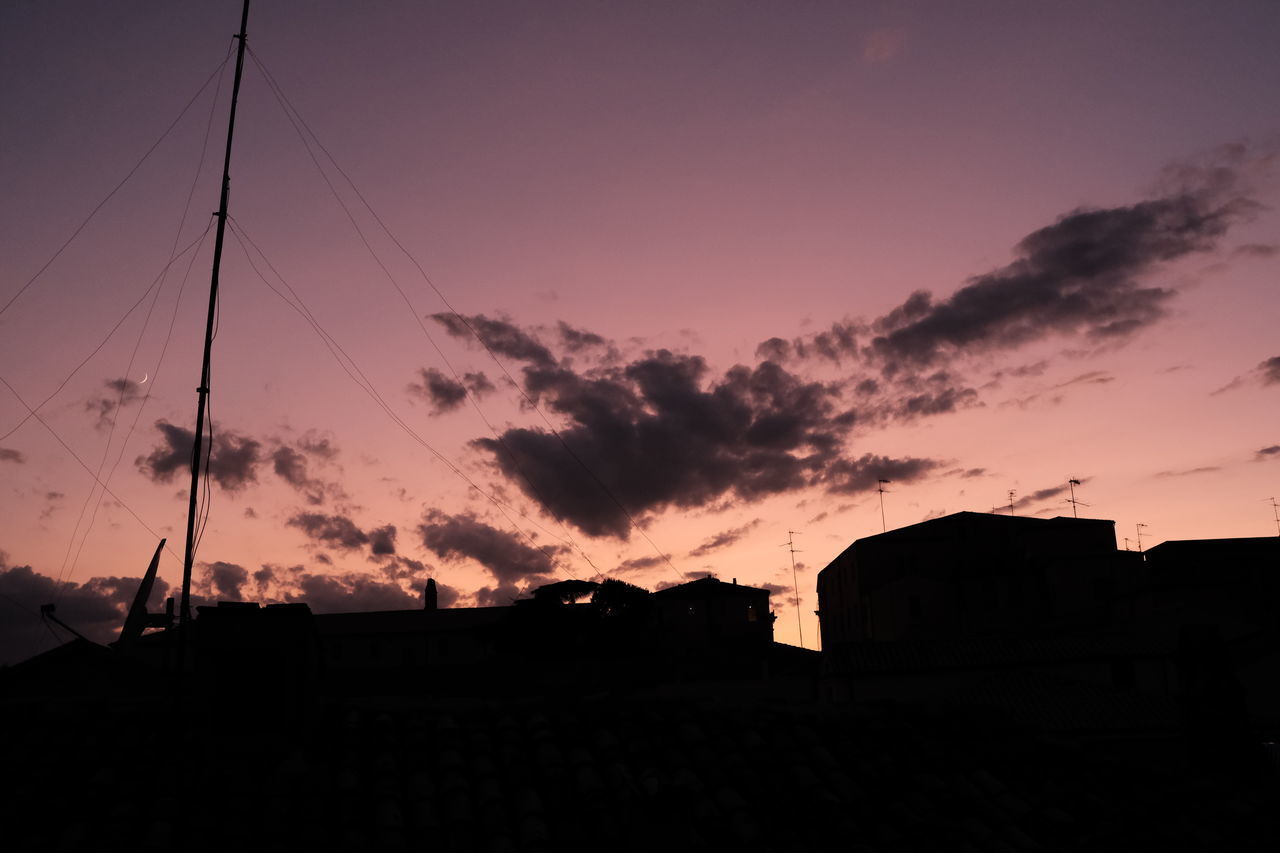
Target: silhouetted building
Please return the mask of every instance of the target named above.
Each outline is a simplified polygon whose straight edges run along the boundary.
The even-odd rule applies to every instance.
[[[1129,592],[1141,555],[1116,550],[1113,521],[1093,519],[1015,517],[983,513],[961,512],[857,540],[818,574],[819,615],[824,649],[849,641],[973,637],[1077,626],[1101,626],[1129,619]]]
[[[657,603],[663,632],[680,646],[690,648],[723,645],[763,646],[772,642],[775,615],[770,612],[769,590],[738,584],[736,578],[729,584],[709,576],[660,590],[652,594]]]

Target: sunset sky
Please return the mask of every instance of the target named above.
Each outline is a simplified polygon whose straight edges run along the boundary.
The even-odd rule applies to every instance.
[[[1023,514],[1068,515],[1067,479],[1079,479],[1080,514],[1114,520],[1120,547],[1172,539],[1277,535],[1270,496],[1280,497],[1280,160],[1280,4],[1273,2],[457,2],[257,0],[251,10],[212,377],[213,491],[196,570],[198,599],[307,600],[316,611],[419,606],[424,579],[435,576],[450,604],[500,604],[549,579],[606,575],[653,588],[705,573],[773,589],[777,640],[799,643],[787,531],[795,535],[805,645],[817,645],[815,573],[854,539],[881,531],[880,478],[889,528],[965,509]],[[169,537],[154,607],[180,583],[187,475],[221,166],[240,0],[195,3],[9,2],[0,7],[0,623],[0,663],[21,659],[55,643],[35,613],[49,600],[72,626],[107,639],[161,535]]]

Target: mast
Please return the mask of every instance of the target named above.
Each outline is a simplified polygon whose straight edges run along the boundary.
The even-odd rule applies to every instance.
[[[230,180],[229,172],[236,112],[246,46],[246,36],[249,0],[244,0],[239,34],[235,36],[239,43],[231,98],[221,190],[212,267],[211,280],[200,384],[197,390],[198,395],[197,414],[191,462],[191,480],[180,608],[180,624],[185,627],[191,618],[190,589],[194,556],[196,515],[200,481],[204,423],[209,391],[211,351],[217,304],[220,267],[227,218]]]

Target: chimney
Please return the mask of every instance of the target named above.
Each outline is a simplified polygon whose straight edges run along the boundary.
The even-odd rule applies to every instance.
[[[434,579],[429,578],[424,589],[424,610],[436,610],[438,607],[438,590],[437,585]]]

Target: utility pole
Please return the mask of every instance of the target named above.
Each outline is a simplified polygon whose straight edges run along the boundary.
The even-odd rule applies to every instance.
[[[803,636],[803,630],[801,618],[801,605],[800,592],[798,584],[798,575],[796,566],[795,555],[798,551],[794,547],[793,536],[799,534],[800,532],[788,530],[789,539],[787,543],[783,543],[782,547],[788,547],[790,552],[793,572],[793,587],[795,594],[795,599],[798,629],[801,648],[805,648]]]
[[[1142,530],[1150,525],[1143,523],[1136,523],[1136,537],[1137,549],[1140,554],[1142,551]]]
[[[1275,522],[1277,527],[1277,535],[1280,536],[1280,505],[1275,497],[1272,497],[1264,500],[1268,500],[1273,509],[1273,514],[1275,518]]]
[[[885,479],[878,479],[878,489],[881,513],[882,517],[882,532],[887,532],[887,526],[885,518],[884,501],[883,495],[886,493],[884,486],[892,481]]]
[[[201,462],[204,425],[210,379],[211,348],[217,312],[219,275],[228,211],[231,157],[236,111],[243,70],[243,63],[247,39],[247,21],[249,10],[249,0],[244,0],[240,30],[236,37],[239,43],[230,106],[213,261],[200,383],[197,389],[198,397],[197,413],[191,461],[191,479],[179,619],[183,633],[179,653],[179,668],[181,669],[187,643],[186,633],[191,619],[190,590],[195,547],[197,502],[200,491]]]

